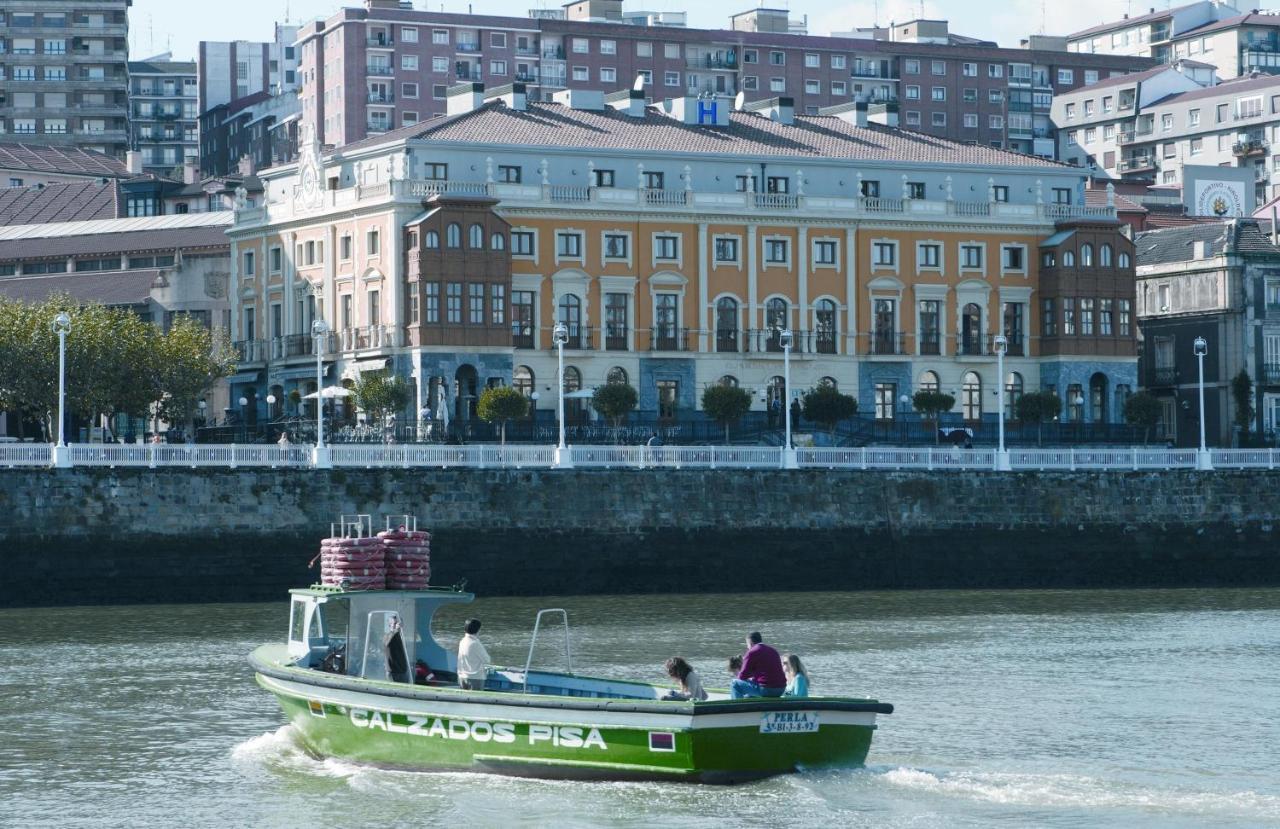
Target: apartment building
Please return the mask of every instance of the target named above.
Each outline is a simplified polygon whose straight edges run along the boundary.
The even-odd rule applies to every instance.
[[[863,99],[899,104],[905,126],[940,137],[1052,156],[1056,144],[1048,110],[1055,95],[1116,75],[1151,68],[1150,58],[1072,53],[1051,48],[1010,49],[935,40],[929,26],[918,26],[912,40],[797,35],[762,10],[734,17],[735,30],[703,30],[669,26],[644,26],[590,17],[501,17],[417,11],[396,2],[367,0],[363,8],[346,8],[327,19],[304,26],[299,34],[302,120],[315,128],[322,143],[337,146],[446,114],[447,89],[458,82],[525,83],[532,100],[545,100],[562,88],[609,92],[638,81],[651,102],[684,95],[737,96],[752,102],[782,95],[792,98],[802,114]]]
[[[197,98],[197,64],[193,61],[173,61],[171,54],[166,53],[141,61],[131,61],[129,65],[133,139],[132,149],[141,153],[144,171],[164,175],[173,175],[187,159],[196,157],[199,149]]]
[[[647,106],[644,91],[561,90],[552,103],[531,103],[523,85],[458,84],[450,92],[451,115],[323,152],[317,136],[303,140],[299,161],[263,171],[264,203],[237,210],[232,236],[232,325],[242,358],[236,393],[259,398],[315,390],[312,320],[324,318],[332,330],[321,355],[326,383],[351,383],[364,371],[391,371],[414,383],[416,398],[462,422],[474,417],[477,396],[488,385],[511,384],[545,411],[556,406],[557,360],[550,332],[557,322],[566,326],[564,386],[569,392],[624,381],[638,389],[640,412],[668,420],[697,417],[702,389],[717,382],[751,389],[758,410],[822,383],[855,394],[863,410],[881,421],[901,417],[901,397],[923,387],[955,393],[955,417],[974,422],[994,417],[995,389],[1003,383],[1011,398],[1040,388],[1102,390],[1097,402],[1078,394],[1062,418],[1117,423],[1120,399],[1136,385],[1132,245],[1120,231],[1113,206],[1084,205],[1085,172],[1056,162],[877,125],[868,106],[845,105],[836,114],[804,116],[784,96],[734,109],[720,101],[686,96]],[[790,391],[784,385],[782,330],[794,332]],[[1008,339],[1005,377],[998,376],[993,343],[999,333]],[[569,417],[581,416],[583,401],[571,399]]]
[[[128,95],[128,10],[132,0],[0,0],[0,142],[23,142],[89,150],[123,159],[131,144]]]
[[[1137,236],[1138,317],[1145,343],[1140,372],[1142,386],[1162,401],[1160,436],[1182,446],[1196,446],[1199,439],[1199,368],[1192,344],[1200,336],[1208,343],[1204,366],[1205,427],[1209,445],[1233,446],[1236,406],[1230,382],[1243,368],[1253,383],[1251,432],[1273,444],[1280,431],[1280,249],[1255,221],[1236,220],[1146,232]]]
[[[1272,148],[1280,138],[1280,77],[1257,74],[1206,87],[1187,73],[1184,60],[1178,68],[1169,67],[1105,81],[1060,97],[1054,104],[1054,119],[1059,126],[1060,158],[1089,168],[1096,176],[1180,187],[1187,183],[1186,166],[1249,168],[1251,195],[1258,205],[1280,194],[1280,177]],[[1197,64],[1192,68],[1202,72],[1208,68]]]
[[[1067,35],[1067,46],[1070,51],[1078,53],[1139,56],[1152,58],[1161,62],[1167,62],[1175,56],[1174,43],[1188,37],[1188,33],[1225,19],[1239,16],[1242,12],[1220,0],[1200,0],[1193,3],[1160,10],[1152,6],[1148,13],[1136,15],[1125,14],[1122,18]]]
[[[227,104],[220,104],[200,115],[199,169],[202,176],[224,176],[241,169],[243,159],[255,170],[295,158],[297,150],[297,128],[301,107],[297,95],[289,92],[277,95],[259,92]]]
[[[276,23],[273,40],[269,42],[236,41],[230,42],[201,41],[198,48],[198,112],[203,113],[215,107],[262,92],[273,96],[294,91],[297,87],[298,60],[295,44],[301,27]]]
[[[1254,71],[1280,75],[1280,14],[1249,12],[1206,24],[1188,31],[1172,39],[1172,59],[1187,58],[1213,64],[1222,79],[1227,80],[1249,74]]]

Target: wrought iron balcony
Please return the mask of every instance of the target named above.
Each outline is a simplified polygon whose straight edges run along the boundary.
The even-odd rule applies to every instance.
[[[650,329],[650,351],[687,352],[693,350],[690,346],[691,336],[690,329],[671,326],[661,326]]]
[[[1237,157],[1261,157],[1266,155],[1268,150],[1268,144],[1261,139],[1251,138],[1246,140],[1235,142],[1232,148],[1233,154]]]
[[[1178,380],[1178,372],[1176,368],[1164,366],[1157,366],[1153,372],[1153,386],[1172,386],[1177,384]]]

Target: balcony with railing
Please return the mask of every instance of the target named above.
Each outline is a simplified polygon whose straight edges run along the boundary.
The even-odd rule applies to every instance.
[[[1233,155],[1238,158],[1264,157],[1267,155],[1268,147],[1268,143],[1260,138],[1249,138],[1242,141],[1238,141],[1233,144],[1232,149]]]
[[[906,355],[905,334],[891,330],[876,330],[869,335],[869,348],[868,353],[875,356]]]
[[[728,55],[717,55],[709,54],[700,56],[689,56],[686,61],[686,68],[691,69],[722,70],[733,70],[737,68],[737,59]]]
[[[605,349],[611,351],[624,351],[628,350],[628,336],[629,330],[627,326],[611,324],[605,326]]]
[[[562,46],[555,46],[553,47],[546,47],[542,49],[541,56],[543,59],[556,60],[566,60],[565,52]]]
[[[372,62],[367,65],[367,75],[372,76],[389,77],[393,76],[394,72],[392,64],[381,62]]]
[[[337,345],[339,349],[345,352],[395,347],[396,343],[395,331],[392,327],[384,325],[372,325],[354,328],[344,329],[337,332]]]
[[[891,69],[883,69],[877,66],[854,66],[850,71],[850,77],[864,79],[899,80],[898,76],[894,75]]]
[[[671,326],[660,326],[649,330],[649,350],[667,352],[687,352],[695,350],[693,333],[690,329]]]
[[[458,41],[456,44],[456,51],[461,53],[474,54],[478,54],[482,51],[478,41]]]
[[[1280,386],[1280,363],[1265,363],[1262,367],[1262,373],[1263,383],[1268,386]]]
[[[1018,357],[1025,356],[1026,347],[1024,336],[1020,334],[1010,334],[1006,335],[1006,356],[1016,356]]]
[[[512,342],[513,348],[520,349],[533,349],[536,347],[534,329],[530,325],[517,322],[512,324]]]
[[[593,328],[576,323],[565,324],[567,336],[564,347],[568,349],[584,350],[593,348]]]
[[[455,65],[455,78],[460,81],[478,81],[482,80],[482,71],[479,66],[475,66],[465,63],[459,63]]]
[[[390,36],[383,34],[376,34],[367,38],[366,45],[373,48],[386,48],[394,45],[394,41]]]
[[[1145,155],[1137,155],[1121,159],[1116,166],[1119,173],[1126,173],[1152,172],[1157,169],[1157,163],[1154,155]]]
[[[390,92],[382,92],[372,91],[367,94],[367,102],[371,104],[390,104],[394,102],[394,94]]]
[[[236,356],[238,365],[265,362],[268,358],[269,351],[267,340],[242,340],[233,342],[232,346]]]
[[[937,356],[941,354],[941,339],[939,331],[927,331],[919,334],[919,355]]]
[[[1152,376],[1152,385],[1158,387],[1174,386],[1178,383],[1179,373],[1176,368],[1169,366],[1163,366],[1157,365],[1154,369]]]
[[[980,332],[966,333],[956,333],[956,356],[988,356],[991,352],[985,337]]]

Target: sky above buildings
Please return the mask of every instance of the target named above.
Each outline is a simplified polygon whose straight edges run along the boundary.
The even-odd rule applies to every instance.
[[[844,2],[839,0],[771,0],[762,5],[790,8],[794,16],[808,15],[810,33],[821,34],[920,17],[949,19],[952,32],[995,40],[1004,46],[1017,46],[1020,39],[1031,33],[1064,34],[1130,14],[1146,13],[1151,7],[1168,8],[1169,0],[1073,0],[1067,4],[1056,0],[863,0]],[[341,7],[363,5],[362,0],[134,0],[131,16],[131,56],[136,59],[171,50],[176,59],[194,59],[199,40],[270,40],[274,21],[301,22],[329,15]],[[691,28],[727,28],[729,15],[753,7],[752,0],[632,0],[625,7],[658,11],[687,11]],[[523,16],[528,8],[561,6],[559,0],[413,0],[416,8],[440,11]]]

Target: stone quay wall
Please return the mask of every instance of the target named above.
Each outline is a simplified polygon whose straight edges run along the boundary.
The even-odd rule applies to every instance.
[[[444,586],[461,582],[482,595],[850,589],[1280,585],[1280,475],[1265,472],[993,473],[736,470],[120,470],[0,470],[0,606],[110,603],[281,600],[287,587],[309,584],[319,572],[307,566],[340,513],[372,513],[379,529],[384,514],[413,514],[433,535],[433,582]]]

